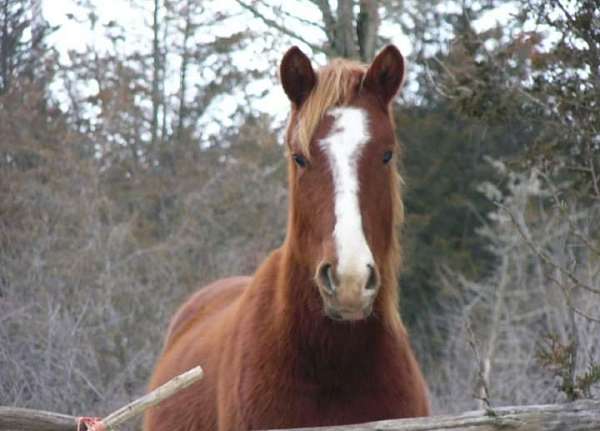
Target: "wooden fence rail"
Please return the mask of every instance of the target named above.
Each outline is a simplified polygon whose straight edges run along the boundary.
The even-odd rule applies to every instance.
[[[458,431],[562,431],[600,431],[600,401],[579,401],[570,404],[505,407],[494,410],[495,416],[491,416],[484,411],[474,411],[456,415],[434,416],[428,418],[389,420],[349,426],[341,426],[318,428],[319,431],[340,431],[344,430],[361,431],[443,431],[447,430]],[[35,410],[6,407],[0,407],[0,431],[76,431],[77,417]],[[318,431],[315,427],[310,431]],[[302,431],[309,431],[308,427]]]
[[[175,377],[149,393],[122,407],[102,419],[86,417],[74,417],[50,412],[10,407],[0,407],[0,430],[5,431],[107,431],[116,429],[119,425],[140,414],[150,407],[157,404],[199,380],[203,377],[203,371],[201,367],[197,366]]]
[[[314,428],[304,428],[300,431],[340,431],[344,430],[361,431],[442,431],[446,430],[459,431],[578,431],[600,431],[600,400],[583,400],[567,404],[503,407],[488,411],[479,410],[456,415],[434,416],[426,418],[389,420],[355,425]],[[202,370],[198,367],[175,378],[149,394],[131,403],[102,419],[100,424],[92,422],[84,422],[82,427],[81,418],[50,412],[10,407],[0,407],[0,431],[77,431],[78,425],[83,430],[94,431],[115,429],[123,422],[141,413],[146,409],[196,381],[202,377]]]

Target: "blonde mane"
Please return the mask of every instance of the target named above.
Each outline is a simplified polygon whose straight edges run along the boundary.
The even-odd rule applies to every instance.
[[[333,107],[347,105],[355,94],[367,69],[366,65],[353,61],[339,58],[333,60],[327,65],[319,69],[317,73],[317,83],[299,112],[299,119],[296,131],[297,137],[301,152],[306,156],[310,156],[309,148],[311,139],[318,125],[328,110]]]

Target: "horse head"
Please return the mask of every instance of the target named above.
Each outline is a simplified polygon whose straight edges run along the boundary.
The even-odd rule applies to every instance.
[[[322,301],[325,314],[335,320],[362,320],[371,315],[383,284],[395,278],[390,260],[397,255],[396,225],[402,213],[395,159],[399,150],[396,140],[390,106],[403,81],[404,61],[398,49],[390,45],[378,54],[371,65],[366,66],[347,60],[338,59],[316,72],[305,54],[294,46],[283,57],[280,67],[281,85],[293,105],[286,139],[289,153],[290,207],[288,237],[293,237],[293,251],[297,260],[310,269]]]

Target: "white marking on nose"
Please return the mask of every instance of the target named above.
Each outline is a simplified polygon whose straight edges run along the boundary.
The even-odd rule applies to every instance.
[[[334,187],[336,221],[333,234],[338,258],[337,269],[341,278],[349,277],[358,278],[365,284],[370,272],[367,265],[373,265],[373,257],[364,235],[358,196],[359,196],[358,163],[364,146],[369,140],[367,124],[367,115],[362,109],[345,107],[331,110],[330,114],[335,118],[331,133],[319,143],[328,156],[332,170]]]

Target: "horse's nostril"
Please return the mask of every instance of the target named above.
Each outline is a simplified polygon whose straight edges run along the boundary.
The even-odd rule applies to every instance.
[[[365,287],[367,290],[373,290],[377,288],[379,283],[377,274],[372,264],[366,264],[369,269],[369,277],[367,281],[367,283]]]
[[[327,293],[331,294],[335,294],[335,285],[333,279],[332,268],[331,264],[327,263],[322,265],[319,270],[319,279],[324,288]]]

